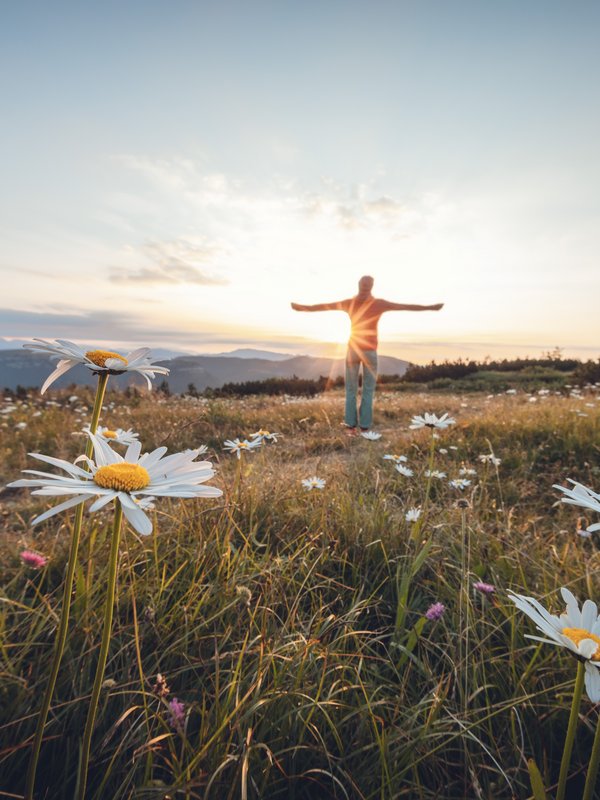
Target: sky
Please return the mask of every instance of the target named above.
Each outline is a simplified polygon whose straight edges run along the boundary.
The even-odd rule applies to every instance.
[[[151,345],[192,352],[220,352],[248,346],[291,353],[342,353],[349,325],[344,312],[304,314],[291,311],[290,301],[308,304],[351,297],[362,274],[375,276],[374,295],[402,303],[445,303],[442,312],[389,312],[380,322],[380,352],[422,363],[433,358],[535,356],[559,346],[567,356],[600,357],[600,227],[600,104],[598,100],[600,3],[541,0],[393,0],[221,0],[124,0],[95,3],[24,1],[0,4],[0,240],[0,338],[58,337],[99,345]]]

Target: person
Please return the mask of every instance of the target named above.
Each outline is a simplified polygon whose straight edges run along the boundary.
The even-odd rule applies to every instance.
[[[344,425],[351,436],[357,434],[357,424],[363,432],[368,431],[372,425],[373,413],[373,403],[377,373],[378,322],[385,311],[438,311],[443,307],[443,303],[432,305],[420,305],[396,303],[373,297],[372,292],[374,280],[371,276],[366,275],[360,278],[358,286],[358,294],[351,298],[335,302],[310,305],[291,303],[292,310],[308,312],[335,310],[345,311],[351,318],[351,332],[345,360],[345,387],[346,391]],[[358,380],[361,364],[363,375],[362,395],[359,409],[357,409]]]

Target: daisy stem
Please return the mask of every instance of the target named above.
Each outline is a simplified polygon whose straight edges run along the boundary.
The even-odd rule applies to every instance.
[[[583,796],[583,800],[593,800],[594,792],[600,759],[600,716],[596,721],[596,728],[591,756]]]
[[[25,796],[26,800],[32,800],[34,795],[35,780],[44,731],[58,675],[60,665],[64,652],[67,635],[74,577],[81,534],[83,515],[83,503],[76,508],[62,599],[62,609],[55,641],[54,655],[49,677],[38,718],[26,780]],[[108,377],[108,373],[100,373],[98,379],[90,429],[92,433],[96,432],[101,411]],[[90,458],[93,451],[92,441],[88,438],[86,449],[86,456]],[[82,468],[88,469],[87,462]]]
[[[432,474],[435,452],[435,444],[434,431],[432,431],[429,456],[428,469],[429,473],[426,486],[424,502],[423,501],[422,512],[419,518],[413,527],[410,537],[410,542],[417,542],[425,517],[427,509],[430,493],[432,478]]]
[[[585,666],[584,662],[578,662],[578,669],[573,694],[572,704],[562,757],[556,796],[556,800],[564,800],[565,795],[568,772],[578,719],[581,700],[584,686]]]
[[[468,710],[469,678],[469,629],[470,623],[469,604],[470,600],[469,589],[470,559],[470,538],[466,522],[466,512],[462,508],[461,513],[461,581],[459,604],[460,604],[460,635],[461,651],[459,659],[459,663],[464,672],[463,709],[466,718]],[[462,652],[463,636],[464,634],[464,652]]]
[[[86,795],[86,789],[91,743],[97,709],[103,682],[111,635],[116,585],[121,526],[123,513],[121,503],[117,501],[115,507],[107,583],[102,638],[90,704],[88,712],[82,745],[81,762],[78,785],[77,800],[84,800]]]
[[[127,529],[124,535],[129,576],[132,608],[135,650],[140,682],[140,687],[144,708],[144,712],[148,742],[152,738],[151,733],[151,728],[146,689],[146,684],[142,661],[136,598],[136,589],[135,572],[132,561],[132,556],[127,535]],[[148,748],[146,759],[145,771],[144,778],[146,782],[149,779],[152,767],[152,748]]]

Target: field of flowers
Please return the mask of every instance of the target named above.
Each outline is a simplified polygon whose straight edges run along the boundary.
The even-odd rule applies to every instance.
[[[596,610],[588,604],[556,633],[552,622],[516,607],[509,591],[535,598],[554,615],[566,611],[559,589],[567,586],[580,601],[598,596],[600,562],[592,526],[600,520],[592,498],[587,507],[560,502],[569,478],[600,491],[600,396],[593,386],[560,394],[442,395],[379,393],[375,404],[378,439],[348,438],[341,427],[343,396],[336,391],[310,400],[278,397],[211,400],[109,391],[102,402],[93,461],[106,504],[84,513],[64,650],[40,749],[34,796],[51,800],[74,798],[241,798],[509,798],[600,797],[585,775],[593,771],[598,711],[594,703],[595,639]],[[66,500],[16,485],[0,493],[2,588],[0,598],[0,797],[21,798],[64,606],[63,588],[78,507],[74,506],[31,527],[30,520]],[[32,452],[72,463],[85,451],[94,403],[94,391],[78,390],[4,398],[0,405],[0,486],[22,479],[56,482],[22,469],[63,476],[58,462],[34,460]],[[148,458],[147,496],[128,501],[120,540],[115,547],[115,495],[123,486],[97,454],[116,452],[137,463],[136,433],[145,453],[163,447],[182,456],[153,473]],[[192,458],[213,462],[201,484],[223,492],[177,496],[177,474],[192,474]],[[450,415],[454,424],[411,428],[412,418],[427,412]],[[111,579],[116,582],[114,611],[102,653]],[[91,481],[82,459],[65,480]],[[82,778],[86,731],[89,735],[89,774]],[[526,638],[526,633],[559,642],[557,646]],[[159,496],[168,475],[170,495]],[[205,444],[206,454],[188,452]]]

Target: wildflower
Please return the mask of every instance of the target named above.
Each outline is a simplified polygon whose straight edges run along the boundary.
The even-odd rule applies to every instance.
[[[25,348],[50,355],[51,359],[59,359],[56,369],[46,380],[41,390],[42,395],[50,385],[61,376],[77,365],[82,364],[95,373],[122,374],[126,372],[136,372],[146,378],[149,387],[151,387],[150,378],[154,378],[156,374],[169,375],[169,369],[151,363],[150,348],[139,348],[123,356],[116,352],[97,349],[90,349],[86,350],[70,341],[64,340],[58,340],[51,342],[41,339],[36,339],[24,345]]]
[[[534,621],[539,631],[548,638],[526,635],[530,639],[564,647],[573,653],[577,658],[585,661],[585,686],[590,700],[595,703],[600,702],[600,636],[600,618],[596,604],[588,598],[580,609],[577,598],[564,586],[560,591],[566,606],[565,612],[558,617],[545,610],[537,600],[509,591],[509,596],[516,606]]]
[[[118,444],[127,445],[131,444],[139,438],[139,434],[134,432],[132,429],[125,430],[121,428],[111,429],[104,426],[98,426],[96,433],[97,437],[105,441],[113,442]],[[89,435],[90,431],[89,427],[83,429],[83,432]]]
[[[436,478],[441,479],[446,477],[446,473],[442,471],[436,470],[431,470],[427,469],[424,473],[425,477],[430,478]]]
[[[249,452],[261,445],[262,439],[256,439],[251,442],[247,440],[242,441],[238,438],[231,440],[225,440],[223,449],[228,450],[232,454],[236,454],[239,460],[242,452]]]
[[[20,557],[24,564],[35,569],[41,569],[48,563],[48,559],[42,555],[30,550],[24,550],[20,553]]]
[[[157,497],[180,497],[184,498],[217,497],[222,496],[222,491],[215,487],[202,485],[216,474],[210,462],[194,460],[199,453],[194,450],[165,456],[166,447],[160,447],[151,452],[141,455],[141,444],[137,441],[129,445],[124,458],[112,449],[109,444],[90,434],[94,450],[94,460],[89,460],[89,473],[73,463],[39,454],[31,454],[34,458],[57,467],[67,473],[66,476],[29,470],[24,471],[41,477],[31,479],[22,479],[9,484],[10,487],[37,487],[33,494],[45,496],[73,496],[32,520],[31,525],[35,525],[62,511],[84,502],[93,497],[99,498],[89,507],[89,512],[94,512],[118,498],[124,514],[134,529],[143,536],[152,533],[152,523],[145,513],[142,501]]]
[[[553,487],[563,492],[566,496],[561,498],[562,502],[586,508],[593,511],[600,512],[600,495],[592,490],[570,479],[568,480],[573,484],[573,488],[569,488],[558,485],[553,485]],[[600,523],[596,523],[586,528],[590,533],[595,531],[600,530]]]
[[[580,537],[585,539],[593,537],[592,536],[592,531],[588,529],[578,529],[576,532]]]
[[[389,454],[385,454],[383,457],[384,460],[391,460],[395,463],[406,462],[408,461],[407,457],[403,455]]]
[[[478,456],[479,461],[483,463],[488,463],[498,467],[501,463],[501,459],[496,457],[492,452],[488,454],[482,454]]]
[[[414,474],[413,470],[407,467],[400,463],[396,463],[395,468],[397,472],[406,477],[412,477]]]
[[[25,421],[21,421],[16,424],[15,427],[18,430],[23,430],[27,428],[27,424]]]
[[[449,486],[456,489],[462,490],[466,488],[471,485],[471,481],[467,479],[463,478],[457,478],[459,479],[449,480]]]
[[[325,479],[322,479],[316,476],[308,478],[301,481],[302,485],[308,490],[318,489],[320,490],[324,489],[326,483]]]
[[[170,692],[166,678],[160,673],[157,673],[156,680],[154,685],[152,688],[153,693],[162,698],[166,697]]]
[[[249,588],[245,586],[239,585],[235,587],[236,595],[242,599],[245,605],[249,606],[252,598],[252,594]]]
[[[506,390],[506,394],[509,395],[515,395],[517,394],[517,390],[515,389],[508,389],[510,390]]]
[[[490,584],[481,581],[473,584],[473,588],[481,593],[485,595],[489,595],[494,594],[496,590],[494,586]]]
[[[445,448],[439,448],[438,452],[443,455],[444,455],[448,454],[448,450]]]
[[[103,680],[102,687],[103,689],[107,689],[109,690],[114,688],[118,685],[117,684],[116,680],[110,678]]]
[[[441,417],[437,417],[437,415],[426,412],[422,415],[413,416],[410,426],[410,429],[419,429],[424,427],[428,427],[432,429],[444,429],[453,424],[455,424],[455,420],[444,413]]]
[[[370,441],[375,441],[381,438],[383,434],[372,431],[361,431],[361,436],[366,439]]]
[[[408,522],[416,522],[420,517],[422,513],[422,509],[415,507],[408,509],[405,515],[405,520]]]
[[[281,435],[281,434],[273,432],[264,429],[260,429],[255,432],[250,434],[251,439],[259,439],[260,441],[264,441],[277,442],[277,437]]]
[[[477,475],[477,471],[475,469],[462,467],[459,470],[459,475],[464,476],[468,476],[466,475],[472,476]]]
[[[168,703],[170,715],[170,719],[169,721],[172,727],[176,729],[182,729],[185,721],[185,705],[175,697]]]
[[[438,621],[443,615],[446,610],[445,605],[440,602],[437,602],[429,606],[429,607],[425,613],[426,618],[431,621]]]

